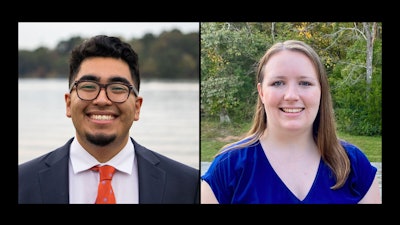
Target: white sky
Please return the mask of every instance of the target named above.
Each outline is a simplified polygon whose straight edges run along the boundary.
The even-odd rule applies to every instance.
[[[85,38],[99,34],[103,34],[113,36],[120,36],[126,39],[136,38],[140,38],[147,33],[158,35],[164,31],[170,31],[175,28],[180,30],[182,33],[199,32],[199,23],[195,22],[125,22],[18,22],[18,50],[33,50],[41,46],[53,49],[59,42],[68,40],[74,36],[78,36]]]

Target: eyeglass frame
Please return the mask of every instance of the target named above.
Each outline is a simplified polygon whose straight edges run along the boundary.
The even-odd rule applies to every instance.
[[[80,99],[84,101],[92,101],[98,98],[98,97],[102,89],[104,88],[107,97],[111,102],[118,103],[122,103],[126,101],[129,97],[129,96],[132,91],[137,98],[139,95],[139,93],[135,86],[133,85],[121,82],[114,82],[103,84],[93,80],[78,80],[74,82],[70,89],[70,93],[72,93],[73,88],[76,87],[77,87],[78,84],[82,82],[91,82],[96,84],[99,85],[100,88],[97,94],[93,99],[90,100],[82,99],[79,95],[77,90],[77,95],[79,98]],[[110,84],[111,86],[113,84],[121,84],[127,86],[129,90],[127,98],[124,101],[120,102],[116,102],[110,99],[108,95],[107,88]]]

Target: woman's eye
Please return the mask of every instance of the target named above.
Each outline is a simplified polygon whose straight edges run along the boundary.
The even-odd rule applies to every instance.
[[[283,82],[281,81],[275,81],[277,82],[273,82],[272,85],[273,86],[279,86],[283,85]]]
[[[311,83],[306,81],[302,81],[301,83],[300,81],[300,85],[307,86],[311,86]]]

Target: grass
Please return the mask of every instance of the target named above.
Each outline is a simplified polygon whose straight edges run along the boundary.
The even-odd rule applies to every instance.
[[[338,132],[338,136],[342,139],[343,139],[357,146],[367,155],[368,159],[372,162],[382,162],[382,137],[380,136],[360,136],[350,135],[342,132]]]
[[[240,139],[247,131],[250,127],[250,122],[245,122],[237,123],[233,122],[230,124],[222,124],[217,121],[211,121],[202,119],[201,122],[201,162],[211,162],[214,156],[222,146]],[[350,135],[342,132],[338,132],[338,136],[342,139],[346,140],[357,146],[367,155],[368,159],[372,162],[382,162],[382,136],[360,136]]]

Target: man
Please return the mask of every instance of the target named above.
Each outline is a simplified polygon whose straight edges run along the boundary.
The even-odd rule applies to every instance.
[[[66,115],[71,118],[76,131],[75,136],[68,141],[65,145],[40,157],[19,165],[19,204],[26,204],[72,204],[76,203],[91,204],[96,202],[100,177],[99,173],[91,168],[109,165],[116,169],[111,182],[112,195],[115,203],[130,204],[199,204],[199,170],[183,164],[144,147],[139,144],[129,135],[129,131],[134,121],[139,120],[140,111],[143,99],[139,94],[140,86],[140,77],[137,54],[128,43],[122,42],[119,38],[100,35],[90,39],[73,49],[70,60],[69,84],[70,92],[65,94],[66,110]]]

